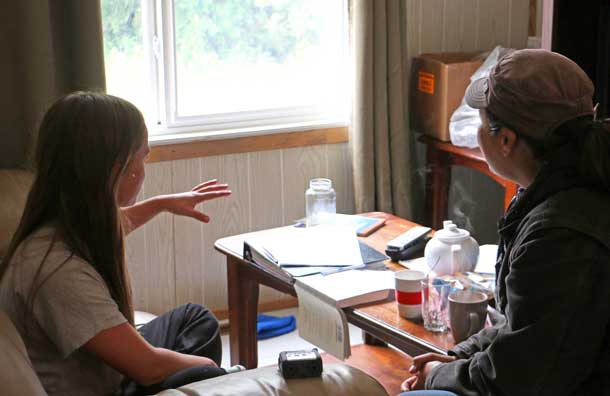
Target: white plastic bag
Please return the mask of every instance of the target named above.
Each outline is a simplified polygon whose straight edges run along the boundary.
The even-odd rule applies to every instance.
[[[479,111],[468,106],[463,98],[461,105],[453,112],[449,125],[451,142],[453,145],[473,148],[478,147],[477,136],[477,132],[481,122],[479,115]],[[497,45],[484,62],[471,77],[471,81],[488,76],[491,69],[503,55],[510,50]]]

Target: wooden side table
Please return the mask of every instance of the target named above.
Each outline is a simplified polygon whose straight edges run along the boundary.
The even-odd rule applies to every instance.
[[[473,149],[455,146],[447,142],[443,142],[425,135],[421,135],[418,140],[427,145],[427,153],[426,164],[430,172],[426,179],[426,213],[431,213],[431,227],[435,229],[442,229],[442,222],[447,219],[449,186],[452,165],[458,165],[477,170],[489,176],[504,188],[504,206],[506,210],[517,190],[517,184],[502,178],[490,171],[482,153],[478,148]]]

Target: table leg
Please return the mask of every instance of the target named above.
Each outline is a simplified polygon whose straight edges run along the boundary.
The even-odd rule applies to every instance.
[[[430,214],[431,218],[431,226],[434,230],[442,228],[442,222],[447,219],[448,207],[448,196],[449,192],[448,187],[450,179],[450,168],[448,154],[436,149],[431,145],[427,145],[427,164],[429,168],[426,184],[426,212]]]
[[[363,343],[367,345],[378,346],[382,346],[387,347],[388,345],[387,343],[379,339],[367,332],[363,330],[362,329],[362,333]]]
[[[249,369],[256,368],[258,363],[257,358],[258,353],[257,348],[257,333],[256,329],[259,288],[258,282],[248,277],[244,266],[238,259],[228,256],[227,260],[228,280],[229,314],[230,337],[231,365],[241,364]]]

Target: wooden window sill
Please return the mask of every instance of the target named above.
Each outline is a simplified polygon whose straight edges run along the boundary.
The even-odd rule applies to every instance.
[[[243,137],[182,143],[156,145],[152,147],[148,163],[221,155],[271,150],[327,144],[334,144],[348,142],[348,127],[336,127],[313,130]]]

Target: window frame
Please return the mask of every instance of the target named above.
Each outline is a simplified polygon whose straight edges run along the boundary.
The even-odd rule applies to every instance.
[[[260,135],[348,126],[351,112],[350,100],[352,92],[349,88],[349,59],[348,0],[342,0],[342,18],[341,25],[343,46],[340,67],[345,68],[343,103],[337,106],[342,111],[329,111],[321,110],[320,106],[298,106],[210,115],[186,116],[177,116],[177,76],[174,19],[174,0],[158,0],[152,1],[142,0],[141,4],[144,53],[149,68],[148,72],[152,82],[151,93],[154,97],[151,108],[145,110],[145,116],[150,131],[149,140],[156,143],[192,141],[201,138],[209,139]]]

